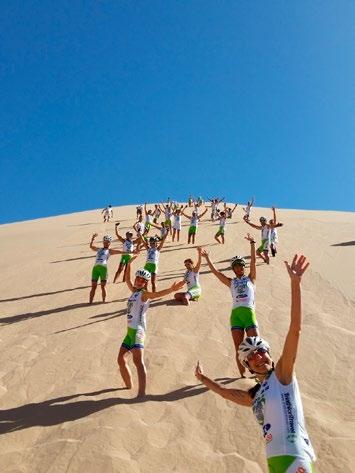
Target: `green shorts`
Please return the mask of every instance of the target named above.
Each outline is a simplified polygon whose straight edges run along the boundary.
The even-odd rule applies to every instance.
[[[201,295],[201,287],[199,286],[195,286],[189,289],[188,288],[187,294],[189,294],[192,301],[193,300],[198,300]]]
[[[129,254],[125,254],[121,256],[120,264],[125,264],[125,265],[129,263],[129,262],[132,258],[133,257]]]
[[[287,455],[278,456],[267,458],[269,473],[292,473],[294,472],[299,473],[315,473],[314,466],[312,462],[307,458],[303,458]]]
[[[145,231],[149,232],[150,228],[151,228],[151,224],[149,223],[145,223]]]
[[[258,327],[255,311],[248,307],[244,307],[243,306],[232,309],[230,320],[231,330],[241,330],[245,331],[249,329]]]
[[[144,268],[152,274],[157,274],[158,270],[157,265],[154,263],[150,262],[146,262]]]
[[[216,236],[223,235],[224,235],[224,227],[222,226],[220,226],[218,231],[216,235]]]
[[[122,343],[122,346],[128,350],[130,350],[133,348],[139,348],[144,349],[145,333],[144,328],[140,326],[136,329],[130,328],[128,328],[127,333]]]
[[[196,234],[197,230],[197,227],[195,226],[190,226],[188,232],[190,234]]]
[[[165,225],[170,227],[172,223],[171,220],[172,219],[168,219],[164,221]]]
[[[92,270],[92,281],[93,281],[97,282],[100,278],[101,282],[107,281],[108,272],[107,267],[106,265],[95,265]]]
[[[263,239],[265,240],[262,240],[261,244],[258,249],[258,250],[260,253],[263,252],[268,252],[269,242],[269,240],[267,239]]]

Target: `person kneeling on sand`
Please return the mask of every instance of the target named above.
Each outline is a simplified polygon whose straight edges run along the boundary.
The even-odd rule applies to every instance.
[[[184,276],[184,280],[187,285],[187,292],[181,293],[176,293],[174,296],[176,300],[181,302],[185,305],[189,305],[190,301],[197,301],[201,295],[201,287],[199,281],[199,272],[201,264],[201,254],[202,248],[197,246],[198,255],[198,259],[196,265],[194,266],[193,260],[189,258],[184,261],[186,271]]]
[[[154,293],[147,291],[147,284],[151,277],[150,272],[144,269],[138,270],[135,275],[134,285],[132,284],[130,274],[131,263],[135,258],[134,256],[129,262],[127,266],[126,279],[126,284],[132,293],[128,300],[127,309],[127,318],[128,326],[127,333],[123,341],[118,354],[117,360],[121,375],[125,384],[128,389],[132,389],[132,377],[131,372],[127,363],[127,356],[131,353],[137,370],[138,378],[138,396],[144,396],[146,392],[146,369],[144,361],[144,345],[146,333],[146,315],[149,305],[151,299],[156,299],[177,291],[184,285],[184,281],[174,282],[171,287]]]
[[[248,337],[239,345],[239,361],[256,376],[258,383],[247,390],[225,388],[203,374],[202,368],[198,361],[195,371],[195,377],[207,387],[224,398],[242,406],[251,407],[258,423],[260,424],[266,444],[266,451],[269,473],[314,473],[313,463],[316,458],[305,427],[303,408],[298,385],[294,369],[302,323],[301,300],[301,279],[309,264],[304,256],[295,255],[291,264],[285,262],[291,282],[291,320],[281,356],[275,365],[271,357],[269,344],[259,336]]]

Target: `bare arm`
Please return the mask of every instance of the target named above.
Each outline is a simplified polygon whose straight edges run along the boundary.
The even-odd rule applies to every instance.
[[[174,282],[171,287],[168,288],[160,291],[155,292],[151,292],[147,291],[143,293],[142,298],[143,302],[149,299],[154,299],[162,297],[169,294],[173,292],[175,292],[182,288],[185,284],[185,280],[181,280],[183,281]]]
[[[99,249],[99,247],[93,245],[95,238],[99,235],[96,233],[92,235],[92,237],[91,241],[89,245],[90,249],[92,249],[94,251],[98,251]]]
[[[196,264],[193,270],[196,273],[198,273],[200,269],[202,258],[202,257],[201,253],[202,249],[201,247],[197,247],[198,255],[198,259]]]
[[[273,223],[276,224],[277,222],[276,215],[276,211],[275,207],[272,207],[273,215]]]
[[[133,260],[137,258],[138,254],[131,258],[127,265],[126,272],[125,281],[128,287],[132,292],[134,291],[134,287],[131,281],[131,264]]]
[[[213,391],[221,396],[225,399],[233,402],[240,405],[248,407],[252,407],[252,399],[248,391],[245,391],[237,389],[232,389],[226,388],[209,378],[203,374],[201,366],[198,361],[195,371],[196,378],[200,381],[209,389]]]
[[[187,215],[184,211],[180,212],[186,217],[189,219],[193,218],[191,217],[193,216]]]
[[[203,213],[202,211],[202,214],[197,218],[201,219],[204,214],[206,214],[207,210],[208,211],[207,207]]]
[[[249,279],[254,283],[256,279],[256,259],[255,242],[254,238],[248,233],[246,238],[245,239],[249,241],[251,246],[251,252],[250,257],[251,255],[250,264],[250,268]]]
[[[117,227],[118,227],[118,225],[116,222],[115,227],[115,232],[117,237],[119,241],[123,242],[125,241],[124,238],[119,235]]]
[[[162,248],[168,235],[168,233],[166,233],[163,237],[159,245],[158,246],[158,250],[159,252]]]
[[[310,264],[306,262],[306,258],[302,255],[299,257],[295,255],[291,264],[285,261],[285,263],[291,282],[291,318],[288,332],[286,337],[282,354],[276,365],[275,373],[279,381],[285,385],[289,384],[292,380],[296,358],[302,322],[301,297],[301,280],[302,276]]]
[[[231,278],[230,278],[226,276],[222,273],[217,270],[214,266],[212,262],[209,257],[209,255],[205,250],[201,250],[201,255],[205,258],[207,262],[209,267],[214,275],[224,284],[229,287],[230,287],[231,282]]]
[[[262,228],[261,226],[257,225],[256,225],[252,223],[248,220],[244,218],[244,220],[247,224],[256,229],[261,230]]]

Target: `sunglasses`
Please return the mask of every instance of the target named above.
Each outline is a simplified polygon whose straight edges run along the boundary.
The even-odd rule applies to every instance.
[[[255,350],[247,356],[247,360],[251,360],[256,354],[263,354],[268,352],[269,351],[265,348],[261,347]]]

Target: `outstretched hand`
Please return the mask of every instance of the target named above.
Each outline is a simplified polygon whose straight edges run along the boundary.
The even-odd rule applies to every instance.
[[[302,277],[304,273],[307,269],[310,263],[306,261],[306,257],[302,255],[300,257],[296,254],[293,259],[291,265],[286,261],[284,261],[288,272],[291,279],[291,281],[297,281],[301,282]]]
[[[199,361],[198,360],[195,370],[195,375],[198,380],[201,380],[201,378],[203,374],[203,370],[202,365],[201,366]]]
[[[185,282],[186,281],[182,280],[180,281],[176,281],[172,284],[171,288],[172,292],[175,292],[179,290],[184,286]]]
[[[255,242],[255,238],[248,233],[247,234],[247,235],[248,236],[244,237],[247,241],[252,242],[256,243]]]
[[[209,256],[209,254],[206,250],[202,249],[201,250],[201,256],[205,258],[208,258]]]
[[[94,233],[92,236],[92,239],[95,239],[98,235],[98,233]]]

